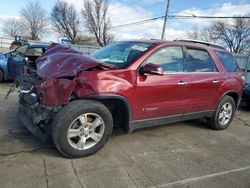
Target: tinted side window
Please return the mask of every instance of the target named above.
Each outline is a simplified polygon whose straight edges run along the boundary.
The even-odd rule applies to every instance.
[[[223,65],[225,69],[229,72],[236,72],[238,69],[237,64],[232,54],[224,52],[221,52],[217,51],[216,54],[220,61]]]
[[[176,47],[166,47],[162,48],[155,53],[150,57],[147,59],[146,63],[152,63],[162,67],[164,72],[164,73],[175,72],[183,72],[183,54],[182,47],[178,46],[174,46]]]
[[[208,52],[204,50],[196,49],[191,49],[187,48],[187,52],[186,61],[184,68],[184,71],[187,72],[213,72],[217,71],[217,70],[212,59],[211,58]]]

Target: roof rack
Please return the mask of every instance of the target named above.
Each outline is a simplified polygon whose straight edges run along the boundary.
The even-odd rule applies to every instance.
[[[196,43],[205,45],[210,46],[212,47],[226,50],[226,48],[220,45],[204,41],[189,39],[185,39],[179,38],[181,39],[176,39],[173,41],[187,42]]]

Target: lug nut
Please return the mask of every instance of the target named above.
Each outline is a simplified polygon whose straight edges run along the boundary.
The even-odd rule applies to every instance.
[[[90,131],[89,134],[92,134],[92,131]]]
[[[86,137],[88,137],[87,133],[85,136]]]

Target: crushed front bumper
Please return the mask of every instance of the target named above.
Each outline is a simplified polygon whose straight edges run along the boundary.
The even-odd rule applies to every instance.
[[[20,121],[34,136],[44,143],[52,143],[51,136],[46,133],[42,128],[37,125],[35,125],[32,121],[28,116],[28,115],[23,112],[23,111],[19,109],[18,116]]]
[[[19,107],[18,116],[20,121],[34,136],[40,140],[45,143],[51,143],[51,124],[53,117],[55,114],[60,109],[57,107],[47,107],[40,104],[36,94],[32,92],[28,93],[20,93],[19,100]]]

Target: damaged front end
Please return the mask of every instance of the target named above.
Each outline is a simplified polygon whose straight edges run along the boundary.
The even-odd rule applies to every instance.
[[[88,70],[107,70],[114,69],[115,67],[100,63],[70,48],[67,48],[53,43],[41,57],[37,59],[37,71],[31,74],[19,76],[18,83],[20,89],[19,102],[19,118],[22,124],[38,138],[45,143],[51,140],[51,125],[55,116],[63,106],[68,104],[74,91],[77,87],[77,76]]]
[[[34,77],[34,75],[22,75],[19,79],[20,94],[19,95],[19,110],[18,115],[21,122],[24,126],[38,138],[42,141],[45,142],[50,142],[51,138],[50,133],[51,135],[51,121],[55,115],[59,110],[62,106],[48,106],[42,103],[40,94],[37,91],[37,83],[41,82],[38,77]]]

